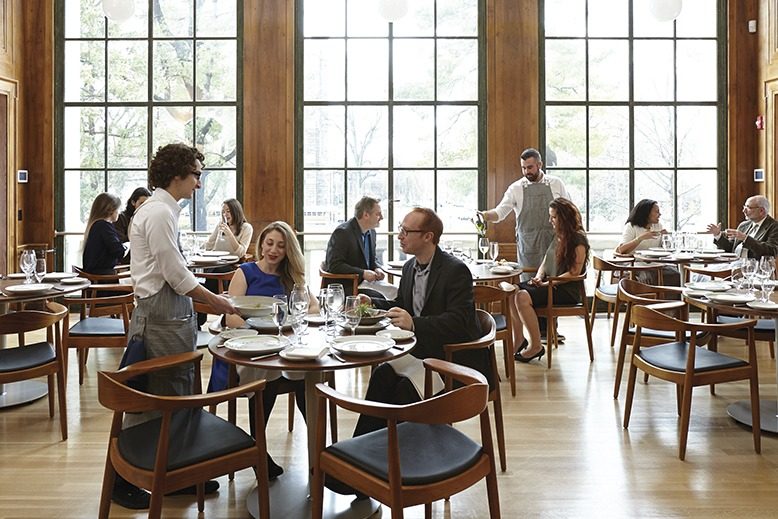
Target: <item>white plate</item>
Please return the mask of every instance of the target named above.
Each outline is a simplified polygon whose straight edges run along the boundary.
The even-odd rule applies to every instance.
[[[246,319],[246,323],[252,328],[260,332],[271,333],[277,333],[279,327],[273,322],[272,318],[266,316],[264,317],[253,317]],[[286,331],[291,330],[291,325],[290,320],[288,320],[289,324],[282,325],[282,331]]]
[[[663,252],[669,252],[668,250],[662,247],[652,247],[646,250],[652,251]]]
[[[712,252],[714,253],[703,252],[705,253],[695,253],[694,256],[695,258],[708,259],[714,259],[720,257],[719,253]]]
[[[390,338],[394,340],[406,340],[410,339],[414,337],[414,332],[409,330],[397,329],[387,329],[380,331],[376,332],[376,336]]]
[[[220,258],[220,260],[227,262],[232,262],[239,261],[240,257],[236,255],[225,255]]]
[[[47,281],[63,281],[61,280],[77,277],[77,274],[72,272],[50,272],[45,275],[43,279]]]
[[[388,319],[384,319],[376,323],[367,325],[358,325],[355,329],[355,333],[360,334],[374,334],[381,330],[385,328],[392,322]]]
[[[69,277],[71,278],[66,278],[61,280],[60,283],[63,284],[72,284],[72,285],[84,283],[88,282],[89,280],[85,278],[77,277]]]
[[[284,359],[290,361],[309,361],[319,359],[329,351],[329,347],[325,346],[320,348],[308,346],[297,346],[284,349],[278,354]]]
[[[228,296],[236,310],[237,309],[242,318],[267,316],[272,312],[273,304],[279,301],[272,297],[267,296],[247,295],[239,296]]]
[[[229,329],[221,332],[218,336],[223,340],[229,340],[234,338],[255,336],[258,335],[258,331],[253,329],[241,328],[237,328],[233,329]]]
[[[636,255],[659,258],[668,256],[672,255],[670,251],[662,250],[658,251],[648,249],[650,250],[646,250],[636,251]]]
[[[717,292],[723,292],[731,289],[733,286],[731,283],[722,281],[702,281],[698,282],[692,282],[686,283],[686,287],[696,290],[703,290]]]
[[[220,257],[229,255],[229,251],[223,251],[215,250],[213,251],[203,251],[201,252],[201,256],[206,257]]]
[[[754,309],[774,310],[778,310],[778,303],[770,301],[765,302],[757,301],[751,301],[746,304],[747,306]]]
[[[354,356],[367,356],[380,354],[386,351],[396,344],[393,339],[381,337],[369,337],[347,336],[345,337],[338,337],[334,339],[332,347],[341,353]]]
[[[201,264],[203,265],[216,264],[220,262],[220,258],[216,257],[193,256],[189,258],[189,262],[193,264]]]
[[[707,297],[709,293],[709,291],[703,290],[685,289],[683,293],[688,296],[691,297],[697,298],[702,297]]]
[[[52,289],[53,285],[46,283],[37,284],[33,283],[34,284],[27,284],[13,285],[5,287],[4,291],[11,294],[34,294],[46,292]]]
[[[673,255],[673,259],[678,260],[689,260],[698,257],[694,255],[696,254],[690,253],[677,253]]]
[[[280,351],[289,345],[289,341],[283,336],[280,340],[277,336],[267,335],[258,335],[249,337],[239,337],[228,340],[223,345],[228,349],[242,355],[257,355],[267,353],[274,353]]]
[[[722,293],[712,293],[707,296],[710,300],[718,303],[733,304],[739,304],[746,303],[754,301],[755,297],[753,294],[744,294]]]
[[[512,268],[505,266],[496,266],[489,269],[491,273],[496,274],[511,274],[514,272]]]
[[[24,279],[26,278],[26,274],[16,272],[18,273],[11,273],[7,275],[7,278],[10,279]]]

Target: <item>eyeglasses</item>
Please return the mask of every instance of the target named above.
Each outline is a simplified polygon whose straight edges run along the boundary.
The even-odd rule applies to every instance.
[[[427,232],[426,230],[416,229],[407,229],[405,228],[401,225],[399,225],[397,229],[399,237],[407,236],[410,233],[423,233]]]

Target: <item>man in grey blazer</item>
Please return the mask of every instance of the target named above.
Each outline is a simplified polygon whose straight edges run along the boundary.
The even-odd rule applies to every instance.
[[[741,257],[747,257],[759,259],[763,256],[778,256],[778,222],[770,216],[770,203],[767,198],[761,195],[756,195],[747,199],[743,208],[743,213],[746,219],[738,225],[736,229],[727,229],[722,231],[721,223],[708,225],[706,230],[713,235],[715,244],[728,252],[734,252]]]

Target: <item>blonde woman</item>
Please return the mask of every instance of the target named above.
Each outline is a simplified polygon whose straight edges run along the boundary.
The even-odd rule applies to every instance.
[[[125,255],[126,251],[113,224],[117,220],[121,203],[119,197],[109,193],[101,193],[95,199],[92,204],[84,236],[84,243],[82,259],[82,266],[85,271],[92,274],[114,274],[114,268]]]

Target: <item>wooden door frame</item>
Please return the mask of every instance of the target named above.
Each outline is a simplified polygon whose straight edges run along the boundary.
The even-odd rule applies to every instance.
[[[7,103],[7,155],[6,202],[7,214],[5,251],[7,268],[9,271],[15,267],[16,235],[16,227],[17,195],[16,172],[17,168],[16,159],[18,144],[17,120],[18,82],[14,80],[0,77],[0,94],[6,95]]]

